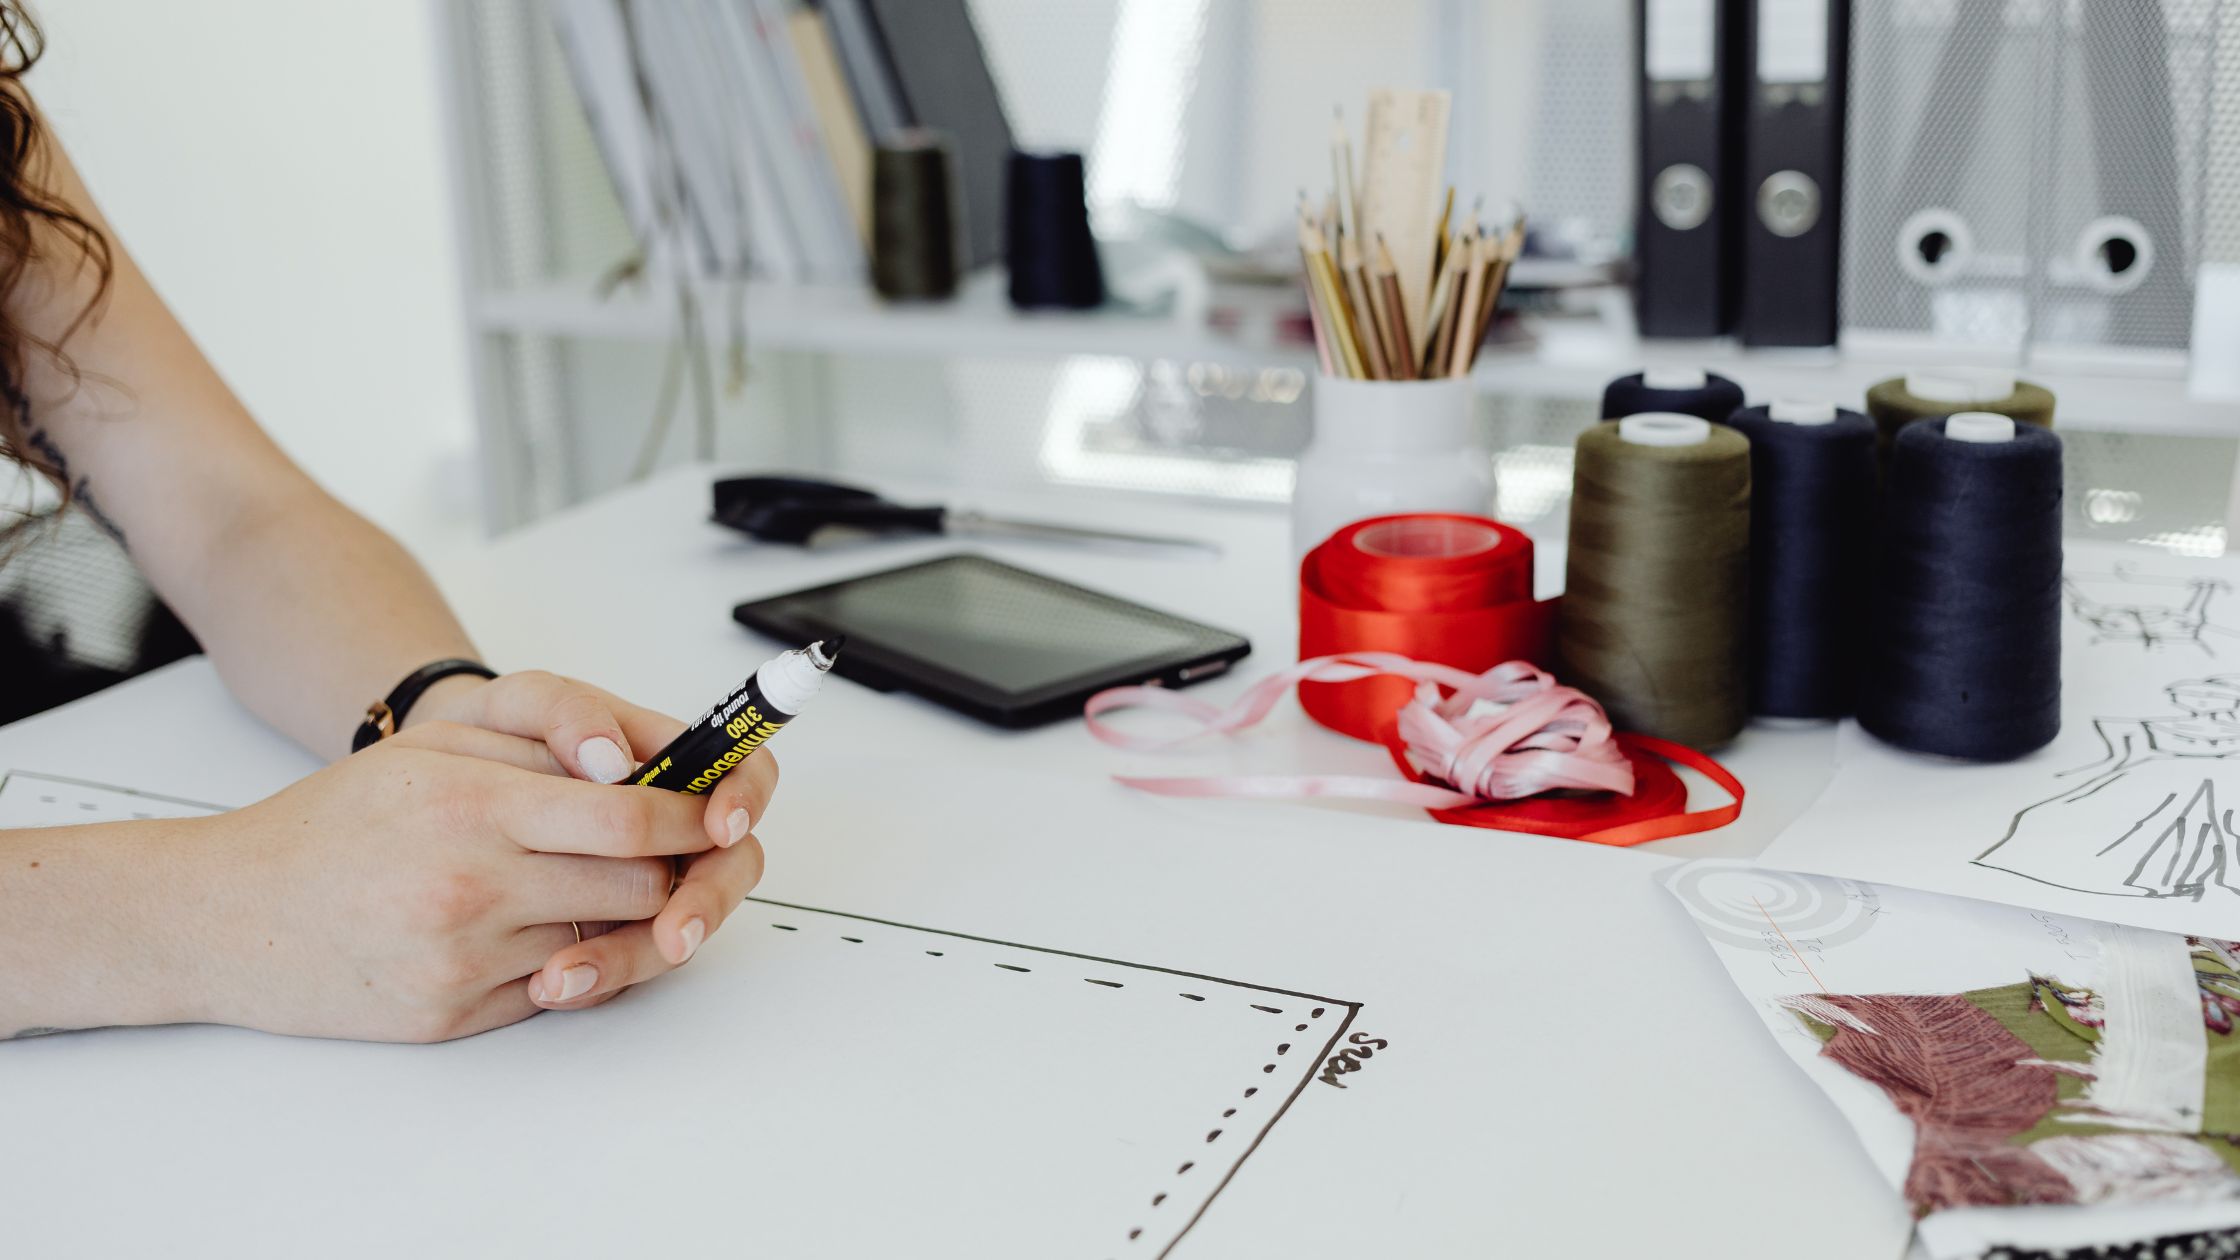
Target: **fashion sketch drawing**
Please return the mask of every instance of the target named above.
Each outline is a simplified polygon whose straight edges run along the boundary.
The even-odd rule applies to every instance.
[[[2102,718],[2093,722],[2105,748],[2101,760],[2065,773],[2076,785],[2020,810],[1999,842],[1974,859],[1975,864],[2084,893],[2193,900],[2240,895],[2240,855],[2232,815],[2234,797],[2240,797],[2240,673],[2177,681],[2164,688],[2173,713],[2145,718]]]
[[[2093,631],[2088,646],[2114,642],[2136,644],[2151,651],[2167,647],[2194,649],[2212,657],[2218,654],[2208,635],[2240,636],[2239,632],[2209,622],[2208,609],[2215,595],[2231,590],[2229,582],[2209,577],[2163,577],[2136,573],[2122,564],[2108,574],[2067,574],[2063,580],[2064,597],[2070,612]]]

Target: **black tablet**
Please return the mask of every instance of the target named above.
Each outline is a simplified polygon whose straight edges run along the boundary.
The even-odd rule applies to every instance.
[[[1080,714],[1087,697],[1107,687],[1138,682],[1177,686],[1222,673],[1251,650],[1244,637],[974,554],[959,554],[737,605],[736,621],[791,645],[841,633],[849,637],[835,672],[881,690],[905,689],[995,725],[1020,728]]]

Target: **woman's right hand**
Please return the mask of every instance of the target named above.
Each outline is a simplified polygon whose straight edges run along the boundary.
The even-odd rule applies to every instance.
[[[189,876],[206,900],[192,911],[202,998],[185,1017],[293,1034],[393,1041],[434,1041],[478,1033],[537,1013],[526,984],[552,954],[577,939],[571,924],[647,919],[661,910],[671,890],[671,856],[710,849],[700,798],[656,789],[601,785],[570,778],[541,743],[471,727],[435,723],[414,728],[334,764],[257,805],[191,823],[195,846],[176,855],[216,881]]]

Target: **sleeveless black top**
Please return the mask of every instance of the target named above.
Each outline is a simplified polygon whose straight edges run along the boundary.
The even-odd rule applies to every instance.
[[[0,723],[10,722],[81,697],[201,650],[191,635],[140,576],[123,547],[79,510],[40,512],[0,524]],[[0,460],[0,473],[12,468]]]

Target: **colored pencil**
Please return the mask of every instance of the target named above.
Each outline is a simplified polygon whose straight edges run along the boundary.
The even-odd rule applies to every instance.
[[[1381,324],[1377,318],[1373,300],[1374,292],[1369,285],[1359,244],[1350,237],[1343,237],[1339,243],[1338,262],[1344,282],[1355,327],[1360,334],[1364,357],[1371,379],[1394,379],[1386,361]]]
[[[1355,331],[1351,324],[1341,284],[1327,246],[1327,239],[1319,228],[1303,219],[1300,226],[1301,247],[1321,303],[1330,316],[1329,335],[1333,343],[1333,355],[1343,366],[1346,376],[1365,380],[1367,373]]]
[[[1402,292],[1399,285],[1396,265],[1381,233],[1375,241],[1375,262],[1372,273],[1385,313],[1388,363],[1396,367],[1398,380],[1414,380],[1419,378],[1413,344],[1407,326]]]

